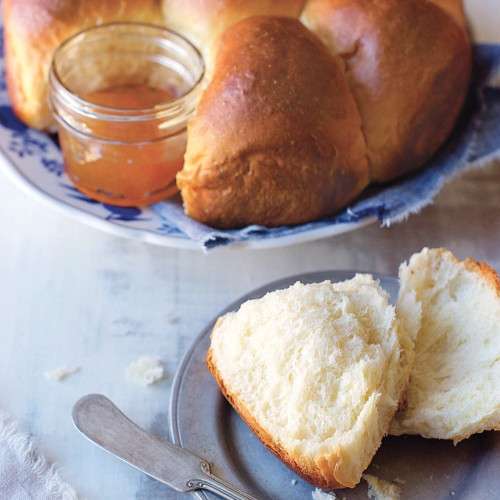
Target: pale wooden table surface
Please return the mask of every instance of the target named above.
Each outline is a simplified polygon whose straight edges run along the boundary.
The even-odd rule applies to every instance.
[[[80,396],[94,391],[109,395],[135,422],[167,438],[168,401],[172,379],[178,362],[194,337],[227,304],[254,288],[277,279],[302,272],[331,269],[352,269],[396,274],[399,263],[424,246],[445,246],[461,258],[468,256],[485,261],[500,272],[500,164],[471,172],[447,185],[431,205],[404,223],[382,229],[376,224],[333,238],[281,249],[250,251],[223,249],[204,256],[201,252],[171,250],[113,237],[75,222],[55,212],[18,191],[0,174],[0,406],[33,435],[39,448],[49,460],[57,462],[61,477],[73,485],[81,498],[115,500],[170,498],[169,490],[91,445],[74,430],[70,420],[71,407]],[[139,387],[124,379],[125,367],[142,354],[157,354],[164,360],[168,376],[165,382],[151,388]],[[491,13],[496,11],[498,0],[465,0],[469,22],[477,40],[483,42],[499,42],[498,23]],[[65,364],[81,366],[81,371],[62,383],[47,382],[42,373]]]
[[[160,435],[167,436],[167,416],[170,385],[178,362],[194,337],[219,310],[243,294],[270,281],[302,272],[331,269],[352,269],[396,274],[399,263],[424,246],[445,246],[461,258],[468,256],[487,262],[500,271],[500,164],[471,172],[447,185],[431,205],[404,223],[385,229],[376,224],[334,238],[280,249],[249,251],[221,249],[204,256],[201,252],[172,250],[114,237],[85,226],[55,212],[18,191],[0,175],[0,311],[2,340],[0,350],[0,408],[4,409],[35,437],[39,447],[49,459],[57,462],[62,477],[74,486],[82,498],[111,500],[169,498],[168,490],[91,445],[74,430],[70,420],[70,408],[81,395],[98,391],[109,396],[136,422]],[[168,374],[166,381],[152,388],[142,388],[124,379],[124,370],[129,363],[144,354],[157,354],[164,360]],[[66,363],[82,367],[80,372],[61,383],[47,382],[42,373]]]

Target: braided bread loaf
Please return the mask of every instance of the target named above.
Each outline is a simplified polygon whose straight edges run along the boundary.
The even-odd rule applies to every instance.
[[[432,157],[451,132],[466,97],[471,68],[471,48],[460,0],[162,0],[85,0],[3,0],[8,88],[15,113],[29,126],[50,130],[54,123],[46,103],[47,79],[51,57],[59,44],[77,31],[102,23],[131,20],[163,24],[179,32],[201,49],[207,64],[208,85],[201,97],[194,117],[189,124],[184,168],[177,177],[187,213],[200,221],[223,229],[255,224],[273,226],[306,222],[332,213],[349,203],[369,184],[389,181],[421,167]]]

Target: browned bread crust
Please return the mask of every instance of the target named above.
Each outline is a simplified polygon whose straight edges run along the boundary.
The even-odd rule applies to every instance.
[[[463,264],[466,270],[477,274],[495,293],[500,300],[500,278],[497,272],[484,261],[480,262],[468,257],[463,261],[456,258],[448,249],[442,247],[433,250],[436,254],[436,259],[443,259],[441,260],[449,259],[458,265]]]
[[[467,92],[471,67],[471,44],[463,22],[461,3],[453,0],[435,0],[441,7],[425,0],[309,0],[302,15],[305,24],[319,35],[333,53],[339,55],[344,62],[348,79],[362,118],[372,182],[386,182],[416,169],[428,161],[448,136],[462,108]]]
[[[225,32],[219,43],[212,80],[202,95],[195,116],[188,125],[188,141],[184,168],[177,176],[187,213],[196,219],[215,227],[230,228],[256,224],[271,226],[302,223],[330,214],[344,206],[366,187],[369,179],[359,114],[341,68],[318,38],[295,19],[275,17],[252,17],[235,24]]]
[[[496,271],[483,261],[480,263],[468,257],[467,257],[465,261],[465,265],[466,269],[470,270],[476,273],[483,278],[484,281],[495,291],[497,296],[500,298],[500,280],[498,275]]]
[[[134,21],[161,24],[162,20],[158,0],[70,0],[4,0],[2,4],[4,27],[4,40],[6,64],[7,86],[14,112],[24,122],[30,126],[41,129],[52,129],[55,122],[48,107],[47,100],[48,76],[51,60],[55,50],[64,40],[81,30],[101,24],[113,22]]]

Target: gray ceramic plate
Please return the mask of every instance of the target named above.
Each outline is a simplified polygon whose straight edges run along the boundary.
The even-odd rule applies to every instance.
[[[284,500],[299,499],[310,500],[314,488],[300,479],[264,447],[225,400],[205,366],[205,358],[209,345],[209,336],[214,324],[214,319],[196,339],[181,363],[174,381],[170,405],[170,428],[172,441],[206,459],[211,463],[217,475],[262,500]],[[468,439],[455,446],[449,441],[428,440],[412,436],[386,437],[367,471],[381,478],[391,481],[401,481],[402,499],[468,499],[481,500],[500,498],[500,433],[488,432]],[[236,309],[247,300],[259,297],[272,290],[285,288],[299,280],[305,283],[326,280],[339,281],[351,278],[356,272],[344,271],[329,271],[299,275],[271,283],[248,294],[226,308],[219,315]],[[356,499],[367,499],[364,481],[354,489],[337,491],[339,498]],[[395,298],[398,288],[398,280],[394,277],[374,274],[384,288]],[[193,494],[198,500],[217,499],[210,493],[198,492]],[[168,498],[185,498],[186,495],[173,493]]]

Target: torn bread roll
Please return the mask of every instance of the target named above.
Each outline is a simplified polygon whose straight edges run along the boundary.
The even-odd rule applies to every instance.
[[[269,293],[262,298],[244,303],[238,311],[219,318],[211,335],[211,346],[207,356],[207,365],[225,396],[264,445],[306,481],[321,488],[354,487],[380,445],[406,389],[413,360],[413,343],[397,319],[394,307],[389,305],[387,294],[370,275],[357,275],[353,279],[340,283],[295,284],[287,289]]]
[[[500,430],[500,298],[500,281],[496,272],[484,263],[480,264],[472,259],[459,261],[446,249],[425,249],[413,256],[400,269],[400,291],[398,299],[398,312],[403,322],[414,323],[412,308],[407,304],[416,300],[421,305],[422,323],[415,345],[415,363],[407,396],[407,408],[405,412],[398,412],[391,426],[391,434],[418,434],[427,438],[451,439],[456,443],[476,433],[494,429]]]

